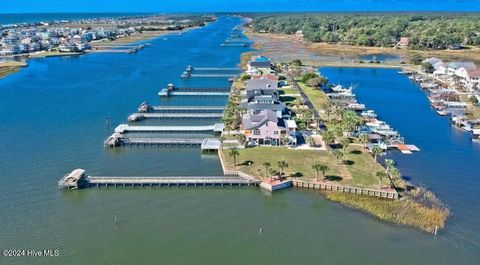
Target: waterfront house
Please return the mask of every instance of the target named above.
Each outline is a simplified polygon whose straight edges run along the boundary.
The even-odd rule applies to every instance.
[[[295,135],[296,129],[296,124],[294,120],[286,122],[286,120],[278,118],[275,112],[268,110],[263,110],[256,114],[247,113],[243,116],[242,121],[241,129],[244,133],[249,143],[256,145],[281,145],[282,138],[287,140],[284,144],[291,145],[296,145],[296,139]]]
[[[266,78],[261,78],[259,79],[253,79],[247,80],[246,85],[246,97],[247,101],[251,101],[255,96],[263,96],[267,95],[272,97],[273,99],[278,100],[279,98],[278,83],[277,81]]]
[[[249,113],[253,114],[257,114],[264,110],[270,110],[276,113],[277,118],[286,118],[290,117],[290,113],[285,107],[285,103],[279,101],[268,95],[261,95],[253,97],[250,101],[245,100],[241,102],[241,106],[246,109]]]
[[[468,79],[467,80],[467,85],[472,89],[470,90],[475,90],[480,91],[480,68],[478,67],[476,68],[467,70]]]
[[[268,58],[261,56],[255,56],[248,62],[247,63],[247,69],[246,74],[251,75],[275,74],[275,71],[273,69],[271,62]]]

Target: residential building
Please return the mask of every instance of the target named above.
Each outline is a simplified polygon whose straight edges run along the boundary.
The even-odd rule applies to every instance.
[[[271,62],[268,58],[261,56],[254,56],[247,64],[247,69],[246,74],[253,75],[276,74],[275,73],[273,69]]]

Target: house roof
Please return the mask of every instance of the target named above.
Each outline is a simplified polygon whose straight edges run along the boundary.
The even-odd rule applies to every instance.
[[[452,62],[447,66],[454,69],[465,68],[466,70],[473,69],[477,68],[475,64],[472,62]]]
[[[278,84],[276,80],[273,80],[265,78],[261,78],[259,79],[253,79],[247,80],[246,89],[247,90],[267,89],[272,89],[276,90],[278,88]]]
[[[286,123],[287,128],[295,128],[295,129],[297,128],[297,124],[296,124],[295,120],[285,120],[285,125]]]
[[[268,74],[264,75],[260,75],[252,76],[252,79],[263,79],[261,78],[269,79],[275,81],[279,80],[279,77],[276,75],[271,74]]]
[[[467,71],[468,75],[472,78],[480,78],[480,68],[476,68],[474,69],[467,69]]]
[[[249,129],[255,129],[260,127],[264,125],[267,121],[278,123],[278,119],[275,112],[271,110],[263,110],[258,114],[247,114],[243,116],[242,120],[243,128],[248,130]]]

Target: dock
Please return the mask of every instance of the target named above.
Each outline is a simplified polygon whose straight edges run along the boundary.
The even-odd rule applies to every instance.
[[[173,91],[166,89],[162,89],[158,94],[163,97],[174,96],[228,96],[231,94],[228,92],[187,92]]]
[[[115,133],[119,133],[122,134],[126,133],[145,132],[221,132],[223,129],[223,124],[219,124],[199,126],[133,126],[126,124],[119,124],[115,129]]]
[[[132,114],[128,117],[128,121],[132,122],[137,121],[148,119],[219,119],[223,117],[223,113],[135,113],[133,114]]]
[[[156,112],[222,112],[225,110],[225,106],[151,106],[151,111]]]
[[[394,189],[384,190],[369,189],[363,188],[354,187],[346,186],[335,184],[319,182],[314,182],[304,181],[292,179],[292,185],[295,187],[310,189],[330,191],[335,192],[350,193],[377,197],[389,199],[399,199],[399,195]]]
[[[210,186],[256,186],[259,184],[259,180],[246,178],[234,172],[221,176],[87,176],[84,169],[76,169],[59,180],[58,185],[60,189],[77,189],[91,187],[143,187],[164,187],[187,186],[203,187]]]

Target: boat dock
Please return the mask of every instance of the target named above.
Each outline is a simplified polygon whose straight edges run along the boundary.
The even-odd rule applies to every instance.
[[[158,93],[160,97],[161,96],[165,97],[172,96],[228,96],[231,94],[228,92],[188,92],[172,91],[167,89],[163,89]]]
[[[98,187],[102,186],[107,187],[155,187],[196,186],[204,187],[205,186],[257,186],[260,181],[243,177],[239,174],[227,174],[223,176],[87,176],[84,169],[77,169],[62,177],[58,182],[59,189],[77,189],[95,186]]]
[[[133,126],[126,124],[122,124],[118,125],[115,129],[115,133],[119,133],[122,134],[126,133],[145,132],[222,132],[224,127],[223,123],[218,123],[213,125],[197,126]]]
[[[222,106],[150,106],[151,110],[151,111],[156,112],[223,112],[226,108]]]
[[[147,119],[219,119],[223,117],[223,113],[133,113],[135,114],[131,114],[128,118],[128,121],[132,122]]]
[[[382,190],[370,189],[353,187],[334,184],[329,183],[315,182],[304,181],[292,179],[292,183],[294,187],[330,191],[336,192],[349,193],[378,197],[389,199],[399,199],[398,193],[394,189]]]

